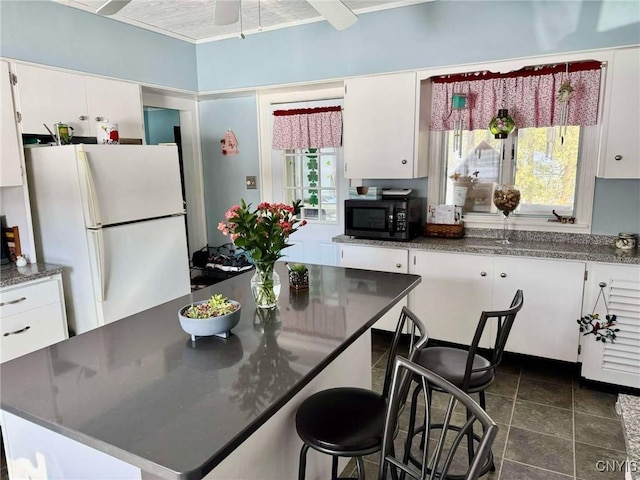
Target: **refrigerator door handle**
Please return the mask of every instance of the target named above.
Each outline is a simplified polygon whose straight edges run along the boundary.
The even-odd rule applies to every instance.
[[[99,204],[97,200],[97,195],[95,190],[95,186],[89,160],[85,151],[78,150],[78,157],[84,173],[85,186],[87,194],[88,200],[86,203],[88,210],[88,216],[87,227],[98,227],[102,225]]]
[[[97,302],[104,302],[105,298],[104,287],[105,283],[104,279],[105,275],[105,270],[104,247],[103,233],[102,229],[98,229],[94,230],[87,230],[92,241],[92,247],[95,253],[96,262],[94,262],[93,268],[95,297]]]

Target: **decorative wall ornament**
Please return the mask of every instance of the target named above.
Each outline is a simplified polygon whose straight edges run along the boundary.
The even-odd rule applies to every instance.
[[[605,294],[603,289],[608,285],[601,281],[599,284],[600,290],[591,314],[588,314],[577,320],[580,331],[585,336],[591,334],[595,335],[597,341],[614,343],[619,328],[614,328],[617,319],[616,315],[610,313]],[[601,321],[599,314],[594,312],[601,297],[603,300],[606,312],[605,319]]]
[[[229,128],[224,136],[220,141],[222,148],[222,155],[235,155],[239,154],[238,142],[233,132]]]

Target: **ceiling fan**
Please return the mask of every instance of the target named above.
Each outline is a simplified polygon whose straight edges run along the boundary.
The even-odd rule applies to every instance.
[[[307,2],[337,30],[343,30],[354,24],[358,18],[341,0],[307,0]],[[239,21],[241,0],[216,0],[214,10],[214,25],[220,26],[233,24]]]
[[[307,0],[307,2],[337,30],[342,30],[347,28],[354,24],[358,19],[357,15],[352,11],[340,0]],[[215,0],[214,15],[214,25],[220,26],[233,24],[239,21],[241,0]],[[106,16],[115,14],[132,1],[130,0],[108,0],[96,10],[97,14]]]

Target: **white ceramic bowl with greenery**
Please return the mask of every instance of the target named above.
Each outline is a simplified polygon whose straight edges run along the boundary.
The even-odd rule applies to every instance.
[[[241,307],[240,303],[226,298],[218,293],[207,300],[192,303],[181,308],[178,313],[180,324],[183,330],[190,335],[194,341],[199,337],[215,335],[224,338],[229,337],[231,329],[237,325],[240,319],[241,313]]]

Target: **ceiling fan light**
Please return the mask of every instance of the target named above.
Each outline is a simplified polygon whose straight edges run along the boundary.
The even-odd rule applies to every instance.
[[[96,10],[96,14],[108,16],[108,15],[112,15],[118,12],[128,4],[132,0],[108,0]]]
[[[308,3],[321,15],[337,30],[343,30],[353,25],[358,19],[357,15],[350,10],[342,1],[338,0],[326,1],[328,0],[307,0]]]
[[[238,22],[240,17],[240,10],[241,4],[240,0],[215,0],[213,22],[215,26],[224,26],[234,24]]]

